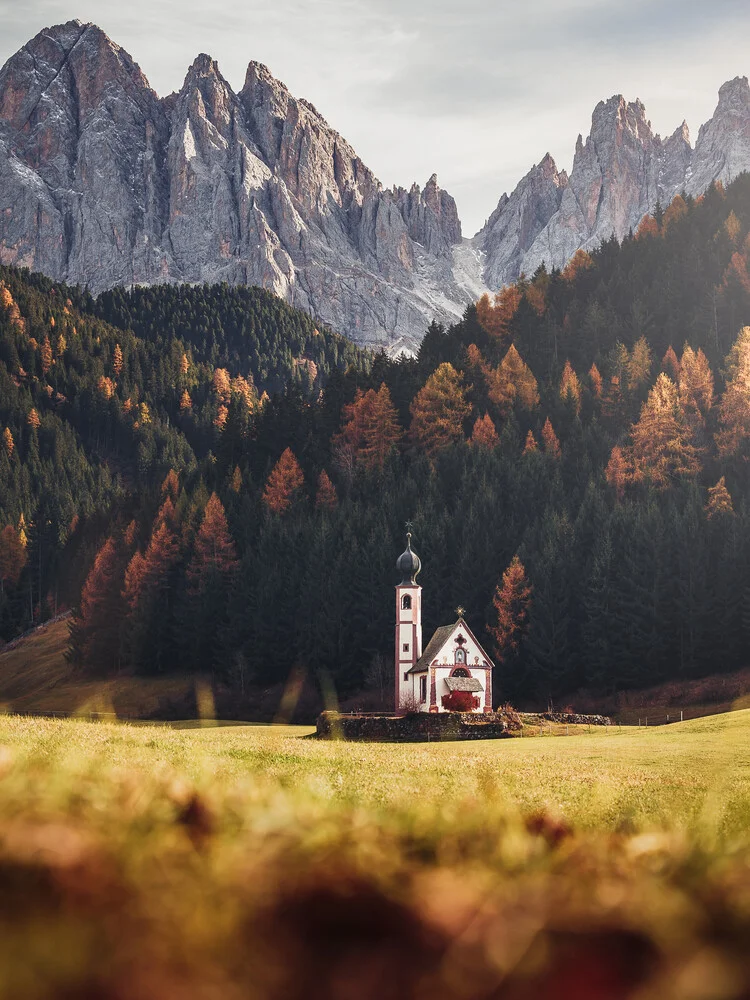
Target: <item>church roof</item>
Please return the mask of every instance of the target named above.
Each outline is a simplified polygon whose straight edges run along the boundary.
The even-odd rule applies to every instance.
[[[427,670],[432,662],[437,656],[448,641],[455,630],[459,626],[469,634],[491,667],[492,662],[462,617],[450,625],[439,627],[433,635],[419,660],[407,673],[414,674]]]
[[[422,655],[415,665],[411,669],[408,673],[416,673],[427,669],[432,661],[439,652],[450,637],[455,628],[457,623],[451,625],[439,627],[433,635]]]

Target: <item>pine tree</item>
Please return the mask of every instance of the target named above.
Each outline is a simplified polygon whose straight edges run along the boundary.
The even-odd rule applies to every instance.
[[[561,451],[560,444],[549,417],[547,417],[542,429],[542,440],[544,452],[552,458],[558,460],[561,456]]]
[[[335,488],[326,470],[322,470],[318,478],[316,497],[315,504],[318,510],[332,511],[338,506],[338,499]]]
[[[6,586],[16,586],[27,561],[26,548],[17,532],[12,525],[7,525],[0,534],[0,594],[4,593]]]
[[[470,413],[470,407],[465,398],[465,389],[461,375],[450,363],[443,363],[435,370],[413,401],[410,408],[412,419],[410,434],[412,441],[432,457],[439,451],[463,438],[463,423]]]
[[[493,598],[493,605],[496,615],[496,624],[486,628],[494,641],[495,649],[499,664],[506,664],[517,654],[521,642],[528,632],[528,618],[532,589],[527,579],[524,567],[516,554],[502,576],[502,582],[496,586]]]
[[[709,520],[724,515],[734,515],[734,510],[731,495],[726,487],[725,478],[723,475],[714,487],[708,487],[708,499],[704,509]]]
[[[304,474],[295,456],[290,448],[286,448],[271,472],[267,481],[263,494],[263,501],[269,511],[276,514],[283,514],[290,510],[300,497],[304,486]]]
[[[470,440],[471,445],[477,447],[483,447],[491,450],[498,446],[499,438],[494,423],[488,413],[483,416],[476,419]]]

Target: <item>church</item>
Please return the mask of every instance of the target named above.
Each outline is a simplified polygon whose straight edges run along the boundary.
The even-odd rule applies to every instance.
[[[477,713],[492,711],[492,663],[460,614],[456,623],[438,628],[423,651],[422,642],[422,587],[415,581],[421,569],[421,561],[411,547],[411,535],[409,531],[406,549],[396,563],[401,580],[396,589],[395,668],[395,708],[397,712],[407,709],[434,713],[460,709]]]

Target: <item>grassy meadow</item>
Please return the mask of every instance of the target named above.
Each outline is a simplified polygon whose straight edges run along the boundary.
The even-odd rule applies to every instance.
[[[750,966],[745,947],[750,929],[750,712],[743,711],[656,729],[586,730],[575,735],[460,744],[374,745],[317,741],[302,727],[222,726],[187,728],[0,717],[0,997],[193,998],[363,998],[744,997],[750,987]]]

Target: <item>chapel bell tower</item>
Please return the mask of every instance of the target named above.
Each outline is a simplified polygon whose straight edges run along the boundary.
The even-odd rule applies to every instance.
[[[421,562],[417,554],[411,550],[411,531],[407,532],[407,548],[397,561],[396,566],[402,580],[396,587],[395,669],[395,708],[398,712],[408,697],[413,697],[413,683],[408,671],[415,666],[422,654],[421,586],[415,580],[421,569]]]

